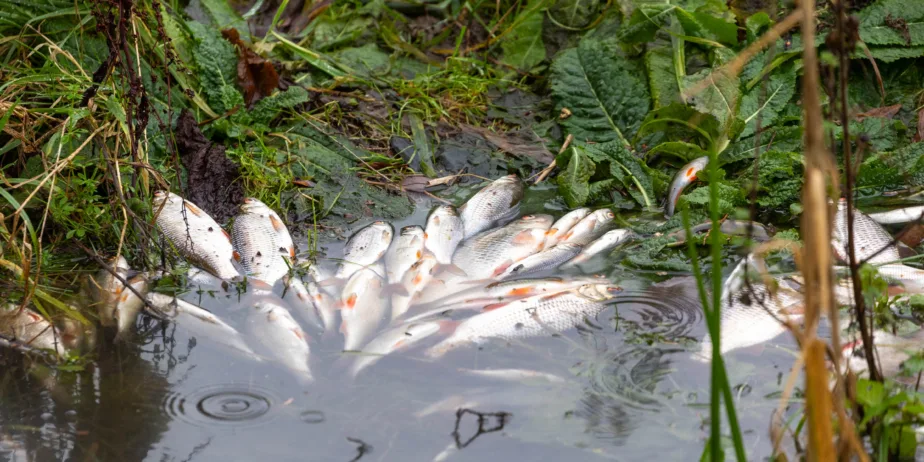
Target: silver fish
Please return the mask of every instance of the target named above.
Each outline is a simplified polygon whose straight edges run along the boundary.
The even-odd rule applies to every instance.
[[[465,231],[462,220],[455,208],[446,204],[435,208],[428,217],[425,230],[425,248],[435,256],[437,261],[441,265],[450,265],[455,251],[463,239]]]
[[[545,383],[565,383],[566,379],[556,375],[539,371],[526,369],[480,369],[482,370],[459,368],[460,372],[485,378],[507,382],[522,382]]]
[[[405,323],[391,328],[382,332],[368,343],[362,350],[361,354],[352,365],[350,369],[351,375],[355,377],[363,370],[387,355],[406,348],[439,332],[442,324],[435,321]]]
[[[919,294],[924,293],[924,270],[904,264],[887,264],[876,267],[880,275],[888,281],[900,283],[908,293]]]
[[[387,315],[388,303],[383,301],[384,282],[372,269],[364,268],[354,273],[350,278],[342,291],[341,302],[341,310],[342,321],[340,330],[345,336],[344,350],[357,350],[363,347],[375,333]]]
[[[426,287],[433,279],[434,269],[438,264],[435,257],[429,254],[424,254],[405,274],[400,284],[405,291],[405,294],[398,293],[392,294],[391,316],[393,320],[398,318],[403,315],[416,300],[422,288]]]
[[[156,223],[163,233],[186,259],[222,279],[232,279],[241,275],[234,263],[236,253],[232,245],[230,237],[215,220],[194,204],[172,193],[157,190],[154,194],[154,210],[157,214]]]
[[[545,249],[555,246],[567,232],[571,230],[574,226],[590,214],[591,210],[588,208],[579,208],[567,213],[557,220],[556,220],[548,231],[542,248]]]
[[[869,214],[869,217],[880,224],[898,224],[914,222],[921,220],[924,215],[924,206],[914,206],[893,210],[886,212],[875,213]]]
[[[393,227],[389,223],[382,221],[377,221],[357,231],[349,238],[344,248],[343,260],[337,270],[335,277],[339,279],[348,279],[359,270],[378,262],[390,246],[393,235]]]
[[[698,173],[707,167],[709,160],[708,155],[695,159],[683,166],[678,172],[671,183],[665,212],[665,216],[669,218],[673,215],[680,197],[686,187],[696,180]]]
[[[582,251],[575,257],[562,266],[562,269],[567,269],[586,262],[595,256],[609,251],[624,242],[633,237],[634,233],[632,231],[623,229],[616,229],[607,232],[602,236],[584,247]]]
[[[450,337],[427,350],[425,354],[429,357],[436,358],[455,348],[492,339],[512,340],[558,333],[576,326],[587,317],[594,317],[607,306],[605,302],[622,290],[618,287],[608,284],[588,284],[577,289],[548,296],[537,296],[516,301],[472,317],[462,322]]]
[[[854,225],[854,239],[855,255],[858,261],[867,261],[874,264],[895,262],[901,259],[898,249],[892,242],[892,237],[883,227],[874,221],[870,217],[855,209],[853,213]],[[838,208],[835,216],[832,243],[837,256],[845,261],[850,257],[847,252],[848,244],[847,213],[846,199],[839,199]]]
[[[916,377],[901,377],[902,364],[915,352],[921,350],[921,345],[924,338],[924,330],[919,330],[910,334],[898,336],[886,331],[877,330],[873,331],[873,339],[876,361],[884,377],[893,379],[912,386],[916,381]],[[868,363],[864,355],[863,342],[859,332],[852,331],[841,337],[845,340],[842,346],[842,353],[843,363],[859,376],[868,376]]]
[[[276,212],[257,199],[247,198],[241,206],[241,213],[235,217],[232,229],[232,240],[245,274],[253,278],[259,279],[272,285],[288,273],[295,260],[295,246],[286,226]]]
[[[559,242],[571,243],[582,245],[586,245],[602,235],[608,229],[615,218],[615,214],[610,209],[598,209],[581,220],[562,236]]]
[[[283,286],[282,293],[282,299],[298,312],[301,318],[313,327],[321,330],[325,330],[326,324],[322,319],[314,299],[309,290],[300,278],[296,275],[284,275],[279,284]]]
[[[9,303],[4,308],[0,308],[0,335],[6,340],[12,340],[37,349],[48,350],[56,354],[60,357],[68,356],[69,344],[73,343],[72,339],[66,338],[64,334],[42,316],[28,308],[21,308],[16,304]]]
[[[309,280],[305,285],[324,326],[325,332],[333,332],[338,329],[340,321],[340,315],[338,310],[336,297],[331,296],[328,292],[321,288],[318,282],[327,279],[316,265],[311,265],[308,269]]]
[[[537,252],[544,241],[545,233],[552,224],[552,218],[547,215],[527,215],[501,228],[485,232],[463,242],[459,247],[453,257],[453,264],[463,269],[471,279],[484,279],[498,276],[504,272],[508,267]]]
[[[200,340],[206,339],[233,349],[254,360],[261,361],[261,357],[254,352],[246,343],[238,331],[211,313],[195,305],[174,297],[150,291],[146,296],[150,308],[154,308],[153,316],[173,322],[181,328],[189,331],[192,335]]]
[[[93,304],[97,306],[100,323],[104,326],[116,326],[115,311],[120,297],[125,289],[125,285],[106,269],[101,269],[96,275],[88,280],[87,287]],[[107,263],[116,273],[124,279],[128,280],[130,268],[126,259],[121,256],[110,259]]]
[[[584,246],[572,243],[561,243],[530,256],[512,265],[503,273],[499,277],[503,279],[522,276],[539,271],[554,269],[571,260],[580,254]]]
[[[388,284],[395,284],[400,282],[407,271],[413,264],[421,258],[425,244],[425,234],[424,229],[419,226],[407,226],[401,229],[399,234],[393,241],[384,257],[386,277]]]
[[[270,296],[256,302],[246,320],[247,330],[252,340],[261,346],[266,353],[293,372],[301,383],[309,383],[314,380],[309,365],[310,355],[309,338],[284,306],[274,301]]]
[[[114,321],[117,329],[116,340],[121,339],[130,332],[135,325],[138,316],[142,310],[144,303],[143,297],[148,293],[151,287],[150,280],[145,274],[139,274],[128,280],[129,285],[134,291],[127,288],[122,290],[114,310]]]
[[[464,238],[468,238],[494,226],[502,219],[518,213],[519,207],[524,195],[525,186],[517,175],[508,175],[492,182],[479,191],[458,209],[464,225]]]

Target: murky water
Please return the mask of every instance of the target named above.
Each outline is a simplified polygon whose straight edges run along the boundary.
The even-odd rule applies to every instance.
[[[664,278],[601,261],[582,269],[593,274],[604,273],[627,289],[615,305],[565,335],[455,350],[439,360],[426,359],[418,348],[382,359],[353,380],[342,372],[341,340],[326,335],[312,346],[314,385],[302,388],[288,371],[270,362],[256,363],[202,338],[193,338],[182,328],[142,316],[137,343],[103,348],[98,362],[83,372],[55,372],[38,368],[25,377],[18,369],[0,375],[0,461],[60,460],[183,461],[272,460],[366,461],[599,460],[698,460],[708,433],[708,365],[692,360],[690,352],[705,331],[691,277],[654,282]],[[767,427],[794,359],[792,342],[784,336],[773,346],[754,347],[729,354],[727,362],[749,455],[757,460],[771,453]],[[530,192],[523,213],[562,213],[549,189]],[[190,293],[185,298],[229,318],[236,298]],[[472,370],[511,368],[542,372],[533,376],[503,379],[479,375]],[[340,254],[339,241],[322,241],[322,251],[334,259]],[[397,226],[425,221],[426,205]]]

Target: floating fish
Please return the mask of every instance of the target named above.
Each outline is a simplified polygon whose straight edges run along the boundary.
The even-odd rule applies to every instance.
[[[322,318],[314,298],[309,290],[300,278],[296,275],[285,275],[279,282],[282,287],[282,299],[298,312],[301,318],[313,327],[322,330],[326,330],[326,323]]]
[[[359,270],[374,264],[385,254],[391,243],[393,235],[393,227],[389,223],[382,221],[377,221],[357,231],[357,232],[349,238],[344,248],[343,260],[340,264],[334,277],[341,280],[348,279]]]
[[[406,348],[431,336],[441,330],[442,323],[437,321],[425,321],[404,323],[386,330],[379,334],[364,347],[360,355],[355,361],[350,369],[351,375],[355,377],[363,370],[387,355]]]
[[[102,268],[96,275],[88,280],[87,288],[93,304],[97,306],[100,323],[104,326],[115,326],[117,323],[115,319],[115,311],[122,293],[125,289],[125,285],[120,281],[109,271]],[[110,259],[107,263],[113,271],[127,281],[129,278],[130,268],[126,259],[121,256]]]
[[[68,338],[60,331],[42,316],[28,308],[20,308],[17,304],[9,303],[4,308],[0,308],[0,337],[23,344],[31,348],[51,351],[61,357],[67,357],[69,345],[74,343],[72,339]]]
[[[708,155],[695,159],[682,167],[675,176],[670,186],[669,193],[665,210],[665,216],[669,218],[674,214],[679,199],[685,188],[695,181],[699,172],[705,169],[709,161]]]
[[[251,339],[265,349],[266,353],[295,374],[301,383],[309,383],[314,380],[309,365],[310,355],[309,338],[285,307],[269,297],[256,301],[246,320],[247,330]]]
[[[621,288],[608,284],[587,284],[577,289],[548,296],[536,296],[512,302],[469,318],[461,323],[450,337],[427,350],[426,355],[432,358],[439,357],[452,349],[492,339],[514,340],[558,333],[576,326],[588,317],[594,317],[606,307],[606,301],[614,298]]]
[[[544,241],[545,234],[552,223],[552,218],[547,215],[528,215],[501,228],[484,232],[465,241],[457,250],[453,258],[453,263],[457,266],[464,269],[470,279],[484,279],[499,276],[512,265],[537,252]]]
[[[354,273],[347,282],[342,292],[340,307],[342,320],[340,329],[345,338],[344,350],[357,350],[363,347],[366,343],[376,332],[387,314],[388,305],[383,296],[384,283],[381,277],[370,269],[364,268]]]
[[[869,217],[880,224],[900,224],[913,222],[921,220],[924,215],[924,206],[914,206],[893,210],[886,212],[875,213],[869,214]]]
[[[163,233],[186,259],[222,279],[233,279],[241,275],[234,263],[236,253],[232,245],[230,237],[215,220],[194,204],[170,192],[158,191],[154,193],[154,210],[157,214],[156,223]]]
[[[853,213],[854,245],[855,256],[858,263],[865,261],[871,263],[891,263],[901,259],[898,249],[893,243],[891,235],[879,224],[874,221],[867,215],[855,209]],[[838,208],[835,216],[832,242],[836,255],[843,260],[848,262],[848,237],[846,200],[842,198],[838,203]]]
[[[246,198],[240,208],[242,213],[235,217],[232,232],[233,247],[237,250],[238,260],[249,277],[259,279],[271,285],[275,283],[288,273],[295,260],[295,245],[285,225],[277,213],[257,199]]]
[[[561,269],[567,269],[586,262],[595,256],[611,250],[622,243],[632,238],[634,235],[633,231],[622,229],[616,229],[607,232],[602,236],[584,247],[582,251],[575,257],[563,265]]]
[[[604,234],[615,218],[615,214],[610,209],[599,209],[588,215],[576,224],[561,238],[560,243],[569,243],[582,245],[586,245]]]
[[[905,291],[910,293],[919,294],[924,293],[924,270],[904,264],[888,264],[875,267],[882,277],[888,281],[899,283],[903,286]]]
[[[424,229],[419,226],[407,226],[401,229],[398,236],[394,239],[384,257],[385,263],[386,280],[389,285],[399,283],[408,269],[422,257],[425,246],[425,234]]]
[[[565,234],[569,231],[579,222],[589,215],[592,211],[588,208],[579,208],[567,213],[553,223],[546,236],[542,249],[547,249],[556,245]]]
[[[305,285],[323,324],[325,332],[333,332],[337,330],[339,326],[340,320],[339,310],[337,308],[337,300],[323,289],[317,281],[328,279],[323,276],[318,266],[313,264],[308,269],[309,280]]]
[[[472,369],[458,368],[460,372],[484,378],[506,382],[521,382],[544,383],[566,383],[566,379],[556,375],[539,371],[526,369]]]
[[[508,175],[492,182],[479,191],[458,209],[464,225],[464,238],[468,238],[496,225],[501,221],[518,213],[520,204],[524,196],[525,186],[517,175]]]
[[[131,289],[125,288],[122,292],[115,307],[114,314],[114,320],[117,331],[116,338],[117,340],[121,339],[131,331],[135,325],[138,317],[144,306],[144,298],[151,288],[150,280],[146,274],[139,274],[127,280]]]
[[[503,273],[498,277],[501,279],[524,276],[534,272],[555,269],[579,255],[584,247],[582,245],[571,243],[561,243],[552,247],[527,257],[512,265]]]
[[[924,339],[924,329],[905,335],[899,336],[883,330],[874,330],[873,339],[876,361],[883,376],[913,386],[917,380],[917,376],[901,377],[903,363],[910,358],[912,354],[921,350]],[[868,376],[868,363],[865,357],[864,344],[859,331],[850,331],[843,336],[842,353],[843,363],[859,376]]]
[[[400,284],[400,286],[404,289],[404,293],[394,293],[391,298],[392,303],[391,308],[391,316],[393,320],[398,318],[404,314],[414,302],[421,290],[433,280],[434,269],[438,264],[435,257],[427,253],[406,272]]]
[[[465,274],[452,264],[452,256],[463,239],[465,231],[462,220],[455,208],[448,205],[443,205],[435,208],[428,217],[425,230],[425,248],[434,255],[440,267],[447,267],[452,268],[454,272]]]

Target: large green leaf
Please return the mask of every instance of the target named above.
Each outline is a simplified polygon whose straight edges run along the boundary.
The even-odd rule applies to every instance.
[[[736,116],[740,102],[739,82],[737,77],[730,77],[725,73],[708,68],[685,78],[685,89],[683,93],[685,100],[700,112],[713,115],[719,120],[722,127],[728,127]]]
[[[643,121],[636,135],[637,140],[653,134],[663,134],[672,140],[680,140],[691,141],[697,138],[707,147],[718,139],[722,132],[718,121],[714,115],[702,113],[693,108],[681,103],[677,103],[651,111]]]
[[[549,11],[549,16],[554,23],[567,29],[578,29],[586,27],[593,19],[602,2],[599,0],[557,0]]]
[[[904,46],[881,46],[883,47],[870,46],[869,50],[874,59],[878,60],[885,63],[891,63],[901,59],[918,58],[924,56],[924,46],[914,46],[910,47]],[[853,54],[852,58],[857,59],[867,59],[867,55],[864,51],[858,50]]]
[[[231,110],[233,106],[233,93],[240,95],[236,88],[235,83],[237,79],[237,55],[233,45],[229,41],[223,39],[217,30],[195,21],[191,21],[187,23],[194,40],[192,54],[198,69],[198,78],[209,105],[216,113],[221,114]]]
[[[637,44],[651,41],[657,32],[673,15],[677,7],[671,5],[663,4],[641,3],[635,8],[626,24],[620,29],[616,39],[628,44]]]
[[[673,51],[670,46],[656,46],[648,49],[645,55],[645,63],[647,70],[650,90],[653,103],[655,108],[663,107],[680,101],[680,90],[678,81],[674,70]]]
[[[880,45],[896,45],[919,46],[924,45],[924,8],[919,0],[880,0],[864,9],[858,14],[860,23],[859,30],[861,39],[867,44]]]
[[[757,130],[758,117],[762,127],[768,127],[774,123],[778,115],[792,99],[796,86],[796,76],[795,67],[789,66],[783,70],[772,74],[768,80],[764,89],[759,85],[747,92],[742,98],[738,117],[745,122],[745,127],[740,136],[749,136]]]
[[[516,19],[514,27],[504,38],[501,45],[503,52],[503,62],[520,70],[528,71],[546,59],[545,43],[542,38],[543,8],[546,0],[532,0]]]
[[[218,29],[233,28],[237,29],[241,36],[247,36],[249,29],[246,22],[230,5],[226,0],[198,0],[201,6]]]
[[[862,162],[856,184],[861,187],[888,188],[897,189],[909,186],[917,186],[924,185],[924,142],[918,142],[906,146],[893,152],[881,153],[870,157]]]
[[[700,146],[682,141],[670,141],[659,144],[648,151],[647,156],[650,158],[657,154],[664,154],[679,158],[684,162],[688,162],[694,159],[708,155]]]
[[[572,208],[579,207],[585,204],[590,197],[589,181],[595,170],[596,165],[581,147],[573,146],[558,156],[556,163],[565,167],[557,176],[559,191],[566,202]]]
[[[616,140],[628,145],[627,138],[634,133],[650,107],[650,101],[647,86],[633,67],[614,50],[597,41],[583,40],[578,47],[567,50],[560,54],[552,65],[551,88],[558,112],[567,107],[571,114],[561,122],[566,131],[574,135],[577,141],[587,141],[604,142]]]
[[[655,199],[651,180],[640,160],[636,157],[622,144],[618,142],[609,142],[609,143],[590,145],[586,148],[589,154],[599,162],[609,162],[609,174],[623,186],[624,190],[644,208],[651,209],[654,205]]]
[[[800,151],[802,146],[802,128],[798,126],[776,126],[762,132],[759,139],[756,134],[747,138],[743,137],[732,143],[719,155],[719,164],[723,165],[754,157],[758,151],[762,153],[769,150],[788,151]]]

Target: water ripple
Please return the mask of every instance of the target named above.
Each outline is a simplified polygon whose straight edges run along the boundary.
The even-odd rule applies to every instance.
[[[225,426],[238,427],[264,424],[274,419],[273,407],[280,401],[271,391],[250,385],[223,384],[201,388],[185,394],[175,392],[166,396],[163,405],[169,415],[185,422],[198,426]]]

